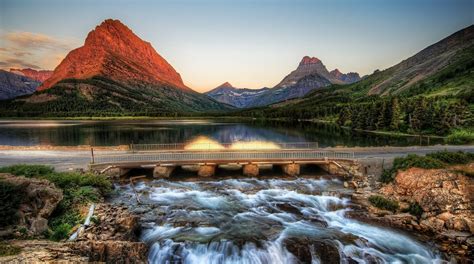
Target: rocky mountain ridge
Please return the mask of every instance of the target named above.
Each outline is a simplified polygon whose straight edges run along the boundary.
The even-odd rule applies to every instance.
[[[254,107],[263,106],[296,98],[303,97],[313,90],[319,88],[328,86],[332,84],[349,84],[359,81],[360,77],[358,73],[352,72],[345,74],[341,73],[338,69],[329,72],[321,60],[315,57],[304,56],[295,70],[285,77],[282,81],[272,88],[251,89],[241,88],[234,88],[227,82],[206,93],[209,96],[215,100],[241,108]]]
[[[49,70],[36,70],[29,68],[21,69],[11,68],[9,72],[13,73],[27,77],[41,83],[48,79],[53,73],[53,71]]]

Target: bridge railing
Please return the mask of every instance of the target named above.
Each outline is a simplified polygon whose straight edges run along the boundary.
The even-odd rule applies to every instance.
[[[194,151],[231,151],[254,150],[273,150],[282,149],[286,150],[297,149],[315,149],[319,148],[318,142],[295,142],[289,143],[267,142],[249,142],[241,141],[243,142],[225,143],[195,143],[191,142],[183,143],[159,144],[130,144],[129,149],[132,152],[140,152],[163,151],[179,150]]]
[[[227,152],[170,152],[140,153],[116,154],[112,155],[108,154],[104,155],[96,155],[92,163],[98,164],[119,163],[150,162],[150,163],[173,162],[179,163],[182,162],[194,162],[198,163],[203,162],[252,162],[275,161],[289,161],[308,160],[331,159],[354,159],[354,152],[348,152],[316,151],[276,151],[272,152],[266,151],[261,152],[253,151],[247,151],[231,152],[225,151]]]

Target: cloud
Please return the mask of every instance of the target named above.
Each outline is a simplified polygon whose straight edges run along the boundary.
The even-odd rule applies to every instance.
[[[0,48],[0,68],[6,69],[14,67],[18,68],[53,69],[57,66],[69,51],[78,46],[78,41],[71,39],[62,39],[39,33],[25,32],[7,32],[0,35],[0,42],[2,45]]]
[[[22,59],[18,59],[10,58],[12,59],[8,59],[0,61],[0,68],[27,68],[40,69],[40,67],[38,65],[32,64],[26,61],[20,60]]]
[[[23,51],[17,51],[13,53],[15,56],[20,57],[28,56],[33,55],[31,52]]]
[[[59,49],[66,50],[71,49],[71,43],[65,40],[59,39],[54,38],[47,35],[43,34],[28,32],[11,32],[3,35],[2,38],[10,43],[14,47],[18,49],[51,49],[55,50]]]

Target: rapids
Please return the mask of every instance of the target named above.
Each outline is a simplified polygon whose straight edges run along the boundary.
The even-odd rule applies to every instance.
[[[129,205],[132,211],[141,215],[142,227],[141,239],[150,245],[149,259],[150,263],[346,263],[444,263],[434,248],[429,246],[395,230],[375,226],[348,218],[344,215],[351,209],[350,192],[342,187],[342,182],[336,179],[319,179],[309,178],[287,179],[241,179],[234,179],[203,181],[179,181],[157,180],[136,183],[133,189],[130,185],[119,186],[120,197],[119,201]],[[135,192],[139,195],[140,204],[137,203]]]

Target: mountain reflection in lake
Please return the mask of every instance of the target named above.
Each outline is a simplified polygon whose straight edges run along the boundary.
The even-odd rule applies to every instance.
[[[267,142],[266,144],[286,142],[319,142],[320,147],[333,146],[381,146],[390,145],[399,146],[442,143],[441,139],[422,139],[415,137],[398,137],[378,135],[351,131],[339,128],[333,125],[304,122],[260,121],[248,121],[236,122],[213,120],[125,120],[103,121],[69,121],[51,120],[45,121],[35,120],[23,121],[0,121],[0,145],[55,145],[66,146],[87,145],[106,146],[127,145],[131,143],[142,144],[157,144],[180,143],[197,141],[204,137],[208,140],[212,140],[218,143],[246,142],[250,141]],[[241,143],[240,148],[246,148],[245,143]]]

